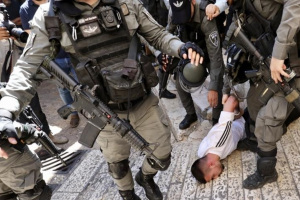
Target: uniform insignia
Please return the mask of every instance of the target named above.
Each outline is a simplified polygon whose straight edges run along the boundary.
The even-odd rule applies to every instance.
[[[126,3],[124,3],[121,5],[120,6],[125,17],[126,16],[130,14],[130,13]]]
[[[219,32],[216,31],[212,32],[209,36],[209,38],[212,44],[216,47],[218,47],[219,43],[218,37],[218,33]]]
[[[183,1],[180,2],[176,1],[176,3],[173,3],[174,6],[178,8],[182,6],[183,2]]]

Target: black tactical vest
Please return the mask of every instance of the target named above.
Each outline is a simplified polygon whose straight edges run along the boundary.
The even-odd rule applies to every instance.
[[[131,39],[126,22],[118,1],[116,1],[112,4],[104,5],[101,2],[94,10],[94,15],[88,16],[82,16],[80,9],[77,15],[70,16],[62,9],[58,8],[60,18],[72,43],[76,53],[70,55],[72,63],[75,68],[76,73],[79,80],[82,84],[87,85],[91,88],[96,88],[95,92],[97,97],[106,103],[110,101],[118,103],[126,102],[128,100],[135,100],[142,97],[147,93],[143,81],[143,74],[139,67],[137,67],[137,73],[134,80],[129,81],[121,77],[124,61],[128,56]],[[62,1],[70,6],[70,9],[77,9],[72,1]]]

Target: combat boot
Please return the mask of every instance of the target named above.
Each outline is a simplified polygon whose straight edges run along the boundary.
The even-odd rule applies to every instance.
[[[123,191],[119,190],[119,192],[120,196],[124,199],[122,200],[142,200],[135,194],[134,189],[133,190],[129,190]]]
[[[163,198],[163,196],[158,186],[154,181],[153,178],[156,174],[145,175],[143,174],[141,168],[140,170],[135,177],[136,182],[142,187],[144,188],[146,195],[149,200],[162,200]]]
[[[251,189],[255,189],[263,187],[266,183],[270,183],[276,181],[278,177],[278,174],[275,168],[277,160],[275,157],[262,157],[258,159],[257,164],[257,170],[254,174],[250,175],[247,179],[243,181],[243,188],[253,190]]]

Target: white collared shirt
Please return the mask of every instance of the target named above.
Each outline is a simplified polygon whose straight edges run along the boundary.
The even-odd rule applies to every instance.
[[[216,0],[216,1],[215,5],[218,6],[218,7],[220,11],[220,13],[224,12],[228,7],[227,0]]]
[[[203,157],[209,153],[219,155],[220,159],[224,159],[234,151],[237,147],[238,142],[246,137],[245,129],[244,124],[245,126],[245,121],[243,117],[242,117],[234,121],[234,113],[230,112],[222,111],[220,116],[219,121],[216,125],[214,125],[205,138],[201,142],[198,150],[198,154],[199,158]]]

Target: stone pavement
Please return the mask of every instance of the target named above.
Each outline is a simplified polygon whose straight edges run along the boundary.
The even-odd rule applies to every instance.
[[[195,199],[208,200],[213,199],[244,200],[295,200],[300,199],[299,191],[300,189],[300,134],[299,119],[290,125],[287,132],[278,144],[278,162],[276,167],[279,174],[278,182],[265,185],[262,189],[254,190],[246,190],[242,189],[242,180],[255,171],[256,165],[256,155],[248,151],[235,151],[226,159],[222,161],[226,168],[219,178],[206,184],[198,184],[192,177],[190,171],[190,166],[196,158],[196,154],[199,143],[207,133],[211,127],[209,121],[204,119],[210,119],[210,109],[206,102],[206,96],[207,90],[203,86],[194,96],[195,103],[198,113],[199,121],[185,131],[179,131],[178,126],[179,122],[183,119],[185,112],[181,105],[178,97],[173,100],[163,100],[159,103],[167,115],[167,117],[173,137],[172,142],[173,148],[171,165],[167,171],[157,174],[155,179],[164,195],[164,199],[171,200],[182,200]],[[43,171],[47,183],[54,189],[53,200],[119,200],[120,198],[116,188],[111,178],[107,173],[107,166],[97,144],[90,150],[76,143],[85,124],[85,120],[81,119],[80,127],[73,129],[69,128],[68,122],[59,118],[56,111],[62,104],[57,91],[56,86],[46,81],[39,89],[39,93],[43,109],[47,116],[53,133],[65,136],[70,139],[69,143],[61,146],[69,152],[78,151],[82,151],[82,157],[73,163],[68,169],[56,171],[50,170]],[[142,162],[142,156],[137,152],[132,152],[130,163],[133,175],[137,173]],[[143,199],[147,199],[142,188],[135,184],[136,193]],[[169,89],[176,93],[174,85],[171,81],[169,85]],[[242,90],[246,90],[245,86]]]

